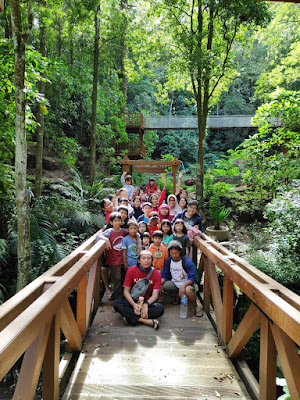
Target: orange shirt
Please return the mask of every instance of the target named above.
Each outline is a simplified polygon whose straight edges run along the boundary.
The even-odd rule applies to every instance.
[[[167,249],[164,245],[160,245],[159,249],[154,243],[152,243],[149,248],[149,250],[152,254],[154,259],[153,262],[153,267],[157,270],[162,271],[166,260],[168,257],[168,253]]]

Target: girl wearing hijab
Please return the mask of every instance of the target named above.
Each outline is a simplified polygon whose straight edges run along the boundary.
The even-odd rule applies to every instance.
[[[168,196],[167,201],[168,206],[169,204],[170,210],[170,214],[174,214],[175,216],[179,213],[183,211],[182,210],[178,204],[177,198],[176,195],[172,194]]]
[[[173,219],[175,215],[170,213],[170,206],[167,204],[163,204],[159,207],[158,212],[160,218],[160,222],[162,222],[163,219],[167,219],[171,222]]]

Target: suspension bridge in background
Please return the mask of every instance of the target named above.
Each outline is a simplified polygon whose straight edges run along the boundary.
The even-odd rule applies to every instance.
[[[198,129],[198,121],[196,116],[172,116],[168,117],[162,116],[157,117],[155,116],[143,116],[143,125],[145,130],[193,130]],[[257,128],[253,123],[253,115],[209,115],[207,121],[207,127],[210,129],[228,129]],[[280,126],[280,120],[277,118],[272,118],[271,122],[274,127]]]

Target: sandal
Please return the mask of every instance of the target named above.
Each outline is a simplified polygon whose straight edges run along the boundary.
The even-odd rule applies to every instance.
[[[152,328],[156,330],[160,329],[159,328],[159,321],[155,319],[152,319]]]
[[[195,311],[196,318],[197,317],[202,317],[203,315],[203,313],[200,307],[200,306],[197,305]]]

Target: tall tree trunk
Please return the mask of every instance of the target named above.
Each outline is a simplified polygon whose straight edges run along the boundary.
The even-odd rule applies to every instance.
[[[58,58],[61,59],[62,47],[62,28],[60,18],[59,16],[57,22],[58,27],[58,31],[57,46],[57,50]]]
[[[127,105],[127,75],[125,67],[125,61],[127,56],[128,50],[128,44],[126,36],[127,28],[127,16],[128,4],[128,0],[121,0],[121,8],[123,12],[124,15],[125,13],[125,18],[123,18],[124,22],[124,28],[123,33],[121,37],[120,44],[120,52],[121,50],[120,59],[120,71],[119,75],[120,81],[120,87],[123,94],[124,100],[124,101],[123,105],[121,109],[121,113],[124,114],[126,113]]]
[[[43,150],[44,128],[44,115],[41,111],[40,107],[39,107],[37,115],[38,128],[37,129],[37,137],[36,156],[35,179],[35,195],[38,200],[41,194],[42,186],[42,170]],[[43,14],[40,23],[40,52],[44,58],[46,55],[46,29],[45,25],[43,21]],[[41,81],[39,85],[39,90],[41,94],[45,95],[45,82]],[[43,7],[45,4],[43,1]]]
[[[95,16],[95,26],[94,49],[94,56],[93,79],[92,104],[91,128],[90,145],[90,185],[92,186],[94,182],[95,178],[96,151],[96,137],[97,115],[97,106],[98,84],[98,75],[99,53],[100,26],[100,0],[96,9]]]
[[[70,54],[69,56],[70,70],[72,74],[74,62],[74,47],[73,30],[73,23],[70,23],[69,28],[70,47]]]
[[[198,148],[197,165],[196,176],[197,174],[196,191],[196,196],[199,202],[201,208],[203,207],[204,199],[203,195],[204,175],[204,167],[205,145],[206,129],[208,110],[208,104],[201,104],[197,102],[197,110],[198,132]]]
[[[5,28],[5,38],[9,39],[9,37],[10,39],[12,34],[11,31],[11,26],[9,22],[9,16],[7,15],[8,1],[9,0],[4,0],[3,5],[4,3],[4,8],[3,13],[4,11]]]
[[[15,185],[17,212],[18,228],[18,267],[17,290],[19,290],[28,284],[28,275],[31,268],[30,224],[26,184],[27,158],[27,146],[25,124],[25,110],[26,100],[24,90],[25,64],[25,50],[26,36],[23,32],[20,3],[20,0],[11,0],[11,9],[12,29],[15,53],[15,91],[16,113],[16,123],[15,166]]]

